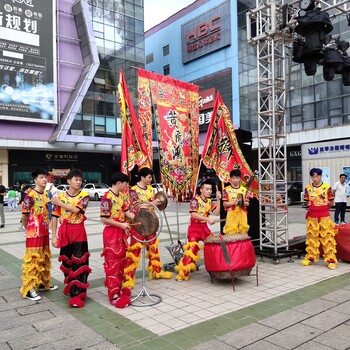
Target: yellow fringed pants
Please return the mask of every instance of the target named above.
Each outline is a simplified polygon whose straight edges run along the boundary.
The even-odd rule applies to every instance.
[[[37,289],[42,284],[45,288],[49,288],[51,284],[51,259],[52,255],[49,246],[49,236],[44,237],[32,238],[27,238],[26,243],[26,250],[25,254],[23,258],[24,262],[22,265],[23,272],[22,279],[23,283],[20,289],[21,294],[25,298],[28,292],[33,288]]]
[[[306,253],[305,259],[316,262],[320,259],[320,245],[323,249],[323,257],[325,262],[332,263],[337,263],[336,252],[336,242],[334,237],[336,233],[336,230],[334,230],[334,224],[330,217],[313,218],[309,217],[306,223],[307,230],[306,235],[307,235],[306,242]]]
[[[247,219],[247,215],[245,211],[238,207],[237,207],[233,210],[231,210],[227,212],[226,223],[223,229],[223,233],[226,234],[247,234],[249,227]]]

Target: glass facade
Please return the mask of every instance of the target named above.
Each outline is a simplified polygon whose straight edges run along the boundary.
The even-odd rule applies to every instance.
[[[144,68],[145,53],[144,48],[144,21],[143,0],[88,0],[100,62],[100,66],[80,108],[71,127],[70,133],[78,135],[117,138],[121,138],[121,126],[119,114],[118,94],[117,90],[120,67],[123,70],[130,94],[133,101],[137,102],[137,80],[135,67]]]
[[[350,86],[343,86],[341,74],[336,74],[333,81],[325,81],[323,77],[323,67],[319,65],[315,76],[307,76],[302,65],[295,63],[290,59],[290,67],[286,77],[289,86],[286,116],[287,132],[295,132],[306,130],[318,129],[338,125],[350,124]],[[256,2],[254,1],[238,1],[238,24],[239,58],[240,100],[240,106],[241,128],[253,132],[253,136],[257,136],[258,120],[257,113],[258,109],[257,98],[257,63],[256,48],[247,44],[246,17],[246,11],[256,7]],[[350,41],[350,28],[347,20],[345,16],[339,16],[332,20],[333,27],[332,36],[341,34],[341,40]],[[252,28],[252,35],[254,35],[254,28]],[[289,51],[289,57],[292,57]]]

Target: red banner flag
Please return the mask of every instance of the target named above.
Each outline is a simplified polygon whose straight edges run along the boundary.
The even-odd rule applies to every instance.
[[[247,163],[241,150],[233,127],[229,112],[223,101],[219,92],[218,91],[211,120],[208,128],[207,135],[203,148],[202,155],[202,159],[203,163],[207,168],[215,170],[218,177],[224,182],[229,182],[231,170],[236,169],[241,170],[242,176],[242,181],[246,184],[250,181],[250,189],[256,196],[258,192],[258,183],[254,176],[252,171]]]
[[[153,104],[157,131],[161,173],[164,187],[174,190],[177,194],[182,194],[189,189],[193,191],[194,184],[197,173],[198,167],[199,133],[199,109],[198,105],[199,87],[195,85],[177,80],[168,76],[164,76],[138,68],[139,94],[139,117],[143,120],[142,125],[144,134],[150,135],[150,130],[149,126],[152,115],[152,106]]]
[[[145,142],[144,141],[140,124],[136,116],[122,70],[120,68],[120,72],[118,88],[118,94],[120,109],[120,115],[122,130],[121,155],[121,172],[128,175],[135,165],[142,166],[150,166],[148,154]]]

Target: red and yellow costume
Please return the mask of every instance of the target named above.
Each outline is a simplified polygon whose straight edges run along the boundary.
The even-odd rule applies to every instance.
[[[24,298],[32,288],[38,289],[39,286],[43,285],[46,289],[50,287],[51,283],[51,254],[49,242],[49,220],[48,203],[49,199],[46,190],[42,194],[33,189],[26,194],[21,208],[22,214],[29,215],[27,228],[26,229],[26,251],[23,258],[24,262],[22,266],[23,270],[22,280],[23,284],[20,291]]]
[[[65,295],[70,295],[71,299],[70,304],[84,305],[79,299],[83,301],[87,298],[86,291],[89,285],[87,281],[88,276],[91,271],[89,267],[89,255],[87,237],[84,222],[86,219],[85,212],[89,202],[89,194],[84,191],[80,191],[77,195],[71,196],[66,192],[59,193],[58,197],[62,203],[76,207],[81,211],[77,214],[66,210],[60,206],[54,206],[52,216],[59,218],[60,224],[58,231],[58,242],[57,247],[60,248],[60,255],[58,260],[61,262],[60,268],[65,277],[64,282],[65,286],[64,291]]]
[[[188,280],[190,271],[196,271],[196,262],[198,262],[200,258],[199,251],[204,248],[198,244],[200,240],[204,241],[211,233],[210,229],[208,227],[207,222],[194,219],[192,216],[190,219],[190,224],[188,230],[188,243],[184,247],[184,253],[179,263],[174,269],[179,273],[176,277],[177,280]],[[215,210],[216,204],[212,203],[210,198],[203,200],[200,195],[196,195],[190,202],[190,212],[194,212],[199,214],[205,217],[209,216],[211,212]]]
[[[152,279],[166,278],[167,279],[172,277],[172,273],[167,271],[165,273],[162,269],[162,264],[160,260],[160,253],[158,248],[159,244],[159,238],[156,239],[156,233],[148,236],[140,236],[133,227],[131,230],[131,239],[127,253],[127,262],[125,272],[127,280],[123,285],[125,287],[134,287],[135,283],[135,273],[140,261],[142,244],[133,237],[137,237],[141,240],[150,240],[150,242],[146,243],[147,255],[149,262],[147,268],[149,272],[149,278]],[[142,188],[137,185],[130,188],[130,208],[141,201],[146,202],[153,202],[155,194],[153,188],[150,184],[146,188]],[[150,210],[152,210],[153,206],[150,206]],[[141,207],[135,208],[137,211]]]
[[[111,303],[115,302],[115,307],[124,307],[130,303],[130,291],[126,288],[122,288],[122,284],[126,281],[124,271],[126,260],[127,242],[128,236],[122,228],[105,224],[103,232],[103,239],[104,249],[101,255],[104,257],[104,267],[106,278],[104,284],[108,291],[108,298]],[[125,202],[121,193],[117,194],[110,190],[101,198],[100,211],[100,217],[110,218],[111,219],[118,222],[125,222],[125,217],[124,213],[129,209],[127,203]]]
[[[247,211],[245,206],[241,207],[237,205],[234,205],[229,207],[225,207],[225,211],[227,211],[226,223],[223,229],[223,234],[247,234],[249,227],[247,219]],[[247,192],[247,188],[241,185],[239,188],[235,188],[230,184],[224,188],[222,200],[227,202],[231,202],[236,199],[237,199],[239,194],[242,194],[244,202],[245,200],[246,202],[248,193]]]
[[[304,199],[309,202],[308,211],[306,215],[307,238],[306,239],[306,254],[305,258],[301,263],[306,266],[318,261],[320,256],[320,245],[322,245],[324,261],[328,263],[328,268],[335,268],[337,262],[336,253],[336,242],[334,237],[337,232],[334,228],[335,226],[330,216],[329,209],[329,202],[334,199],[331,188],[328,184],[322,183],[317,187],[311,184],[306,187]]]

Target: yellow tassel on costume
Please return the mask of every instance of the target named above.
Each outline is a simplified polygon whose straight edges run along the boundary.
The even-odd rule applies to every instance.
[[[186,251],[188,250],[192,247],[195,247],[196,246],[201,250],[205,249],[204,248],[204,247],[200,245],[195,241],[193,242],[189,242],[185,245],[184,246],[183,248],[185,252]]]
[[[142,248],[142,244],[139,242],[136,243],[128,247],[128,252],[129,252],[133,251],[137,249],[141,249]]]
[[[126,281],[123,282],[122,286],[128,288],[132,288],[130,289],[134,288],[135,284],[135,278],[131,278],[133,277],[127,275],[126,277]]]

